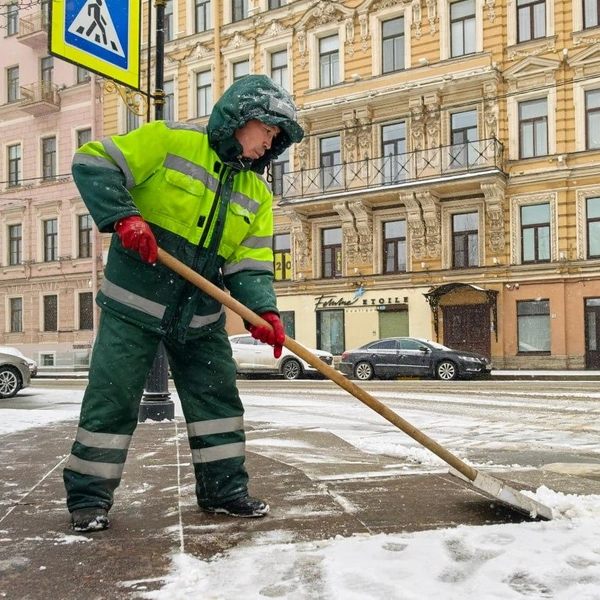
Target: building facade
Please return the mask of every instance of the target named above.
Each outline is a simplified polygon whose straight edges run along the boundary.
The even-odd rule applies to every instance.
[[[250,73],[266,73],[293,93],[307,137],[272,165],[268,175],[276,196],[274,249],[277,294],[288,333],[304,343],[336,353],[377,338],[400,335],[425,337],[490,356],[496,368],[600,369],[600,166],[600,9],[594,2],[539,0],[352,0],[339,2],[295,0],[171,0],[166,3],[164,118],[205,124],[215,99],[236,79]],[[1,276],[6,343],[24,348],[23,344],[61,343],[61,331],[45,332],[40,320],[48,285],[65,285],[64,270],[74,280],[71,295],[83,293],[86,273],[93,292],[102,276],[101,251],[94,260],[76,260],[77,228],[60,219],[58,260],[43,261],[40,228],[59,206],[75,223],[83,210],[68,176],[53,183],[52,201],[41,178],[30,190],[12,190],[10,152],[18,139],[4,117],[0,126],[6,176],[1,198],[3,265],[10,262],[11,224],[29,226],[27,257]],[[36,122],[45,123],[38,137],[51,130],[50,121],[66,114],[66,94],[86,90],[91,116],[96,112],[95,136],[122,133],[148,119],[149,110],[131,111],[132,96],[105,82],[78,86],[74,78],[60,94],[61,104],[58,113],[20,116],[25,136]],[[78,344],[77,301],[58,298],[61,325]],[[11,300],[20,293],[31,317],[31,330],[11,332]],[[154,40],[141,47],[151,58],[144,71],[144,87],[153,88]],[[23,103],[6,98],[0,114],[12,114]],[[29,260],[39,260],[38,280],[30,282]],[[30,177],[40,177],[39,160],[30,154]],[[24,44],[21,34],[4,36],[1,43]],[[2,53],[5,82],[13,64]],[[36,193],[43,210],[26,204]],[[228,326],[232,332],[242,326],[233,316]],[[69,154],[58,172],[68,173]],[[146,24],[151,4],[144,2]],[[93,235],[98,249],[106,242]]]
[[[41,368],[84,366],[88,364],[97,315],[93,300],[102,269],[102,240],[95,230],[70,175],[71,158],[76,148],[102,131],[101,96],[94,77],[87,71],[50,56],[48,52],[49,1],[38,3],[3,3],[0,27],[0,70],[2,74],[0,89],[0,224],[0,344],[16,347],[39,362]]]

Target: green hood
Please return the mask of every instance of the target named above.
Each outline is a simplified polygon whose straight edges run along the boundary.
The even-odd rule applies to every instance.
[[[279,156],[293,143],[301,142],[304,132],[296,120],[296,108],[289,93],[265,75],[248,75],[233,83],[224,93],[214,106],[207,126],[210,144],[224,162],[240,164],[238,158],[243,149],[234,136],[235,130],[241,128],[250,120],[257,119],[269,125],[275,125],[281,127],[281,132],[274,140],[271,148],[259,159],[253,161],[242,159],[245,168],[261,173],[270,162]]]

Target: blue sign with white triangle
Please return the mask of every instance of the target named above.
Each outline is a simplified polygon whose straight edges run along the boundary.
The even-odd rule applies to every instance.
[[[66,28],[65,38],[66,42],[123,69],[127,69],[128,58],[126,51],[128,47],[128,35],[129,29],[127,3],[117,0],[76,0],[67,3],[66,18],[65,24]]]
[[[52,0],[51,5],[50,53],[72,62],[114,80],[139,89],[140,67],[140,40],[141,0]]]

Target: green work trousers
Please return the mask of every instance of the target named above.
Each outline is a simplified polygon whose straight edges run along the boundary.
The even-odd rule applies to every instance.
[[[216,506],[247,495],[248,476],[245,467],[245,435],[243,425],[243,408],[236,385],[236,371],[229,342],[224,328],[182,343],[143,328],[103,311],[91,359],[88,384],[83,399],[77,436],[63,474],[69,511],[91,507],[111,508],[115,490],[119,485],[131,438],[138,423],[139,406],[147,377],[162,339],[170,364],[172,377],[180,399],[186,421],[196,480],[196,493],[199,506]]]

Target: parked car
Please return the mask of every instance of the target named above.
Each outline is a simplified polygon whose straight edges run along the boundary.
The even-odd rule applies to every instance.
[[[292,380],[301,378],[309,374],[313,375],[319,372],[291,351],[284,347],[280,359],[275,359],[273,355],[273,347],[256,340],[249,334],[240,334],[229,337],[238,374],[281,374],[285,379]],[[319,350],[307,349],[329,365],[333,365],[333,357],[331,353]]]
[[[5,346],[0,346],[0,353],[12,354],[21,358],[25,359],[28,364],[30,369],[31,377],[35,377],[38,372],[38,365],[36,361],[26,356],[19,350],[17,348]]]
[[[390,378],[406,376],[452,380],[458,378],[470,378],[474,376],[489,373],[492,367],[488,358],[475,353],[452,349],[438,343],[424,339],[408,337],[379,339],[352,350],[343,352],[338,368],[346,376],[362,380],[368,380],[374,378]]]
[[[9,398],[13,397],[18,391],[30,385],[31,374],[29,366],[25,359],[10,353],[0,352],[0,399]]]

